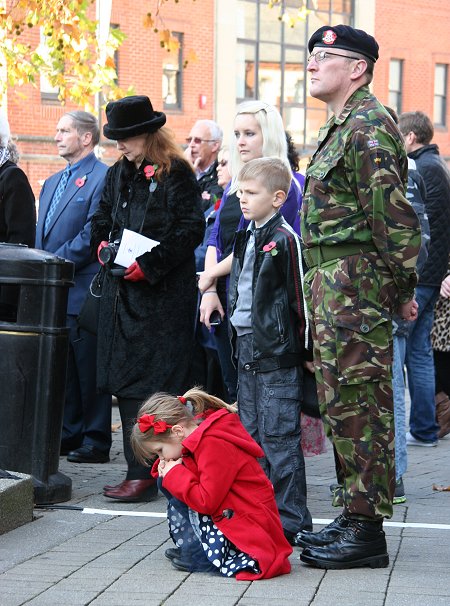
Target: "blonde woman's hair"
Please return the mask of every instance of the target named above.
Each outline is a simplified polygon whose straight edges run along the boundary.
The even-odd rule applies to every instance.
[[[244,181],[255,180],[259,182],[270,194],[280,190],[284,192],[287,196],[291,185],[292,177],[291,169],[287,167],[283,161],[276,157],[266,157],[264,158],[254,159],[244,164],[239,173],[237,178],[239,185]]]
[[[224,408],[231,412],[237,412],[236,406],[227,404],[221,399],[207,393],[197,386],[184,393],[182,398],[186,400],[186,405],[176,396],[163,392],[155,393],[143,403],[138,413],[137,420],[131,431],[131,444],[136,460],[143,465],[150,466],[151,450],[150,445],[153,440],[164,441],[169,441],[171,437],[170,427],[163,433],[155,434],[153,427],[144,432],[140,430],[138,421],[143,414],[155,415],[155,421],[164,421],[171,426],[186,422],[197,422],[194,415],[200,415],[208,410],[219,410]]]
[[[256,100],[242,102],[237,108],[235,117],[242,114],[249,114],[254,116],[261,129],[263,141],[262,152],[262,157],[274,156],[279,158],[286,163],[286,166],[290,167],[287,155],[287,145],[283,122],[280,114],[275,107],[262,101]],[[234,129],[230,138],[230,162],[232,178],[230,193],[234,192],[238,189],[237,178],[240,170],[244,164],[241,159],[238,149]]]
[[[158,164],[159,169],[154,176],[157,181],[165,174],[169,174],[173,160],[180,160],[193,171],[192,166],[187,162],[183,156],[181,149],[176,142],[172,131],[166,127],[162,127],[155,132],[148,134],[144,150],[146,158],[154,163]]]

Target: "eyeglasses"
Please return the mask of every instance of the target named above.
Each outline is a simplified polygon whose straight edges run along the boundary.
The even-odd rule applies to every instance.
[[[222,167],[223,167],[227,166],[228,162],[227,160],[222,160],[218,162],[218,165]]]
[[[319,63],[328,58],[332,56],[337,56],[342,57],[353,60],[360,60],[360,58],[359,57],[349,56],[337,53],[332,53],[328,51],[319,51],[315,53],[310,55],[307,59],[307,63],[309,64],[313,59],[318,63]]]
[[[214,142],[217,140],[210,140],[204,139],[197,137],[187,137],[186,139],[186,143],[189,144],[193,141],[195,145],[196,144],[200,144],[206,142]]]

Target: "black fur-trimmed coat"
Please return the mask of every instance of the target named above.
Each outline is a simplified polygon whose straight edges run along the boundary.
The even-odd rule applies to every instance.
[[[107,269],[104,273],[98,332],[98,389],[125,398],[144,399],[156,391],[166,391],[177,394],[185,392],[187,384],[193,339],[197,296],[194,251],[197,245],[203,240],[204,226],[200,192],[191,168],[183,160],[174,160],[170,173],[164,176],[153,193],[149,194],[149,184],[141,169],[150,162],[145,161],[139,170],[124,158],[108,170],[105,187],[99,208],[92,220],[91,247],[95,255],[101,241],[119,239],[125,227],[161,242],[158,246],[136,259],[147,280],[131,282],[112,275]]]

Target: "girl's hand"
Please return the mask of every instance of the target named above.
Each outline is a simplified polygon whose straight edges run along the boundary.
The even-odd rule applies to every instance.
[[[164,461],[164,465],[160,468],[161,462],[158,467],[158,471],[161,477],[165,477],[165,476],[174,466],[182,464],[182,458],[178,458],[180,459],[174,460]]]
[[[209,289],[215,285],[215,279],[210,277],[206,269],[205,271],[201,272],[198,279],[198,287],[201,293]]]
[[[223,320],[224,315],[224,311],[217,293],[207,292],[202,297],[200,307],[200,321],[205,324],[208,329],[212,328],[211,327],[210,322],[210,317],[213,311],[218,310]]]

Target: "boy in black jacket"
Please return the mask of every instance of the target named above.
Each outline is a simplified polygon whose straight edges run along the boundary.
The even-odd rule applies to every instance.
[[[308,348],[307,313],[303,298],[301,254],[299,238],[278,212],[285,200],[291,183],[291,172],[288,166],[278,158],[267,157],[247,162],[238,175],[241,211],[246,219],[251,221],[247,229],[237,232],[229,288],[229,303],[232,345],[237,359],[238,373],[238,407],[241,420],[247,430],[263,449],[266,457],[260,462],[273,485],[285,535],[291,543],[298,531],[312,528],[312,520],[306,504],[305,467],[301,444],[300,414],[302,394],[303,364],[313,356]]]

